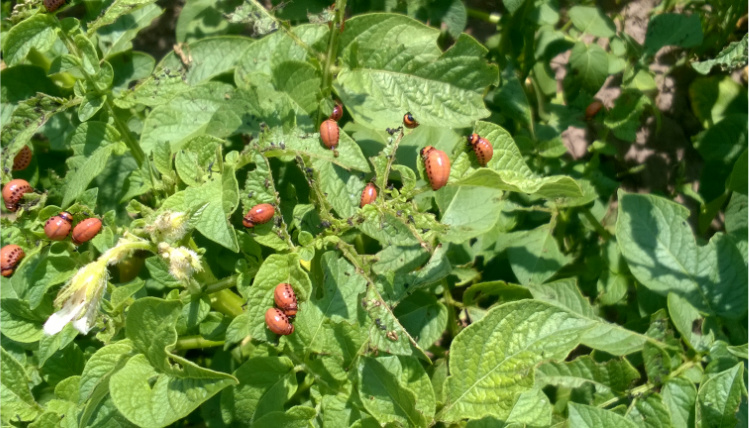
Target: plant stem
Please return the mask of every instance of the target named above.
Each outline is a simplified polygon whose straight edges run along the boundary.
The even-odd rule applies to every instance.
[[[224,314],[233,318],[242,314],[243,310],[244,300],[238,295],[227,289],[223,289],[210,295],[210,303],[212,308]]]
[[[237,282],[238,276],[236,275],[232,275],[216,282],[208,285],[203,288],[203,294],[209,294],[216,293],[222,290],[230,288],[236,285],[236,280]]]
[[[502,15],[495,13],[489,13],[479,10],[470,8],[466,8],[466,10],[468,17],[479,19],[489,23],[496,24],[500,21]]]
[[[190,336],[180,337],[177,341],[175,345],[175,349],[179,350],[202,349],[203,348],[223,346],[225,342],[223,341],[213,341],[205,339],[201,336],[196,335]]]
[[[593,215],[589,207],[584,207],[582,212],[586,219],[589,221],[601,238],[608,240],[611,238],[611,234],[605,229]]]

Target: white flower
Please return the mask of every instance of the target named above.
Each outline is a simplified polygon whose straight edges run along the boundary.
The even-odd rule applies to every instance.
[[[187,281],[194,273],[202,270],[200,259],[197,253],[184,247],[173,248],[164,243],[160,243],[158,247],[162,257],[169,260],[169,273],[175,278],[180,281]]]
[[[105,259],[100,259],[81,268],[60,292],[55,300],[55,305],[62,308],[50,316],[44,325],[44,332],[49,335],[53,335],[61,331],[66,325],[72,321],[75,328],[83,334],[87,334],[94,325],[102,296],[107,284],[108,276]]]
[[[183,238],[189,229],[189,218],[187,214],[183,212],[177,212],[165,211],[156,218],[152,224],[145,227],[146,231],[150,233],[154,241],[164,241],[174,242]]]

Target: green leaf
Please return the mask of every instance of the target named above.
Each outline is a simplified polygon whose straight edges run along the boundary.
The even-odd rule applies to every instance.
[[[418,345],[424,349],[428,349],[436,340],[440,338],[447,326],[448,318],[448,309],[431,293],[419,290],[409,296],[399,303],[397,307],[393,310],[393,314],[397,317],[400,323],[412,337],[416,338]]]
[[[250,74],[259,72],[269,76],[273,76],[273,70],[285,61],[307,61],[310,52],[297,42],[284,31],[278,31],[262,38],[250,45],[239,60],[235,72],[235,82],[239,88],[246,82],[251,82]],[[293,26],[291,32],[309,47],[317,47],[321,52],[327,43],[329,30],[327,25],[315,24]],[[269,52],[277,53],[269,56]]]
[[[91,181],[95,179],[104,169],[114,149],[114,145],[108,145],[100,148],[93,152],[84,164],[80,165],[78,170],[72,172],[72,176],[68,179],[63,198],[62,207],[67,207],[81,195],[86,189]]]
[[[440,52],[436,42],[439,32],[405,16],[385,14],[369,14],[347,19],[346,30],[341,36],[339,51],[345,67],[338,75],[334,83],[336,91],[355,120],[375,128],[394,127],[401,123],[404,112],[410,111],[421,124],[445,127],[468,127],[476,120],[489,115],[481,99],[481,93],[485,87],[496,81],[497,69],[487,64],[483,58],[485,51],[476,41],[466,36],[461,36],[453,47],[444,53]]]
[[[366,185],[361,176],[324,160],[313,159],[312,165],[321,189],[325,194],[326,199],[341,218],[351,217],[358,211],[361,198],[361,193]]]
[[[673,425],[677,427],[684,426],[695,426],[695,404],[697,395],[697,391],[693,382],[683,377],[678,377],[667,380],[661,392],[664,402],[670,411]]]
[[[73,40],[78,50],[82,69],[87,75],[92,76],[100,72],[99,58],[93,43],[88,38],[81,34],[76,34]]]
[[[707,200],[713,200],[719,197],[725,192],[727,185],[726,181],[737,182],[745,189],[747,185],[741,174],[742,165],[738,163],[741,153],[746,152],[747,140],[747,132],[746,125],[748,116],[744,113],[727,115],[721,120],[697,136],[695,146],[702,156],[704,163],[701,175],[699,193]],[[732,171],[736,166],[738,177],[733,180],[734,172]],[[745,160],[743,165],[747,165]],[[747,167],[743,167],[745,172]]]
[[[478,418],[491,415],[504,420],[512,409],[520,394],[531,389],[534,384],[534,368],[540,361],[561,361],[583,340],[587,346],[622,355],[640,350],[646,339],[628,334],[623,336],[628,339],[622,341],[622,334],[614,329],[615,325],[598,320],[584,317],[540,301],[522,300],[498,306],[491,310],[481,319],[459,333],[451,345],[450,374],[446,384],[446,404],[438,418],[444,421],[451,421],[467,417]],[[608,337],[613,334],[619,338]]]
[[[305,302],[310,294],[312,287],[308,276],[301,268],[298,255],[294,253],[288,254],[272,254],[266,258],[256,275],[252,286],[248,290],[248,304],[247,311],[249,315],[250,327],[250,334],[254,339],[264,341],[273,341],[277,336],[269,331],[265,324],[264,318],[266,310],[273,306],[274,299],[273,294],[276,287],[279,283],[290,283],[300,303],[300,312],[304,311]]]
[[[699,310],[733,319],[746,315],[747,283],[746,279],[747,265],[740,253],[725,235],[716,234],[706,246],[697,246],[687,220],[689,213],[685,207],[656,196],[628,194],[620,191],[618,217],[616,234],[619,245],[633,275],[645,286],[656,293],[666,296],[671,292],[678,294]]]
[[[568,11],[569,17],[575,27],[582,32],[598,37],[604,37],[608,38],[614,36],[616,32],[616,28],[612,20],[604,14],[597,7],[575,6]]]
[[[108,59],[115,55],[132,49],[132,41],[139,31],[149,26],[151,22],[163,13],[163,9],[153,4],[149,4],[126,15],[122,15],[113,23],[107,26],[105,30],[101,28],[97,31],[98,43],[103,57]]]
[[[59,25],[56,17],[52,15],[39,13],[11,27],[4,35],[2,42],[2,48],[4,56],[4,61],[11,67],[23,61],[31,50],[32,48],[41,53],[44,53],[51,49],[57,39],[57,33],[59,30]]]
[[[400,380],[377,359],[363,356],[358,367],[358,392],[367,411],[371,414],[381,423],[394,422],[405,425],[421,427],[427,426],[426,417],[416,409],[416,397],[413,391],[401,384]]]
[[[448,187],[448,191],[452,194],[450,199],[449,194],[444,193],[439,197],[450,201],[442,210],[441,223],[451,226],[447,233],[441,237],[442,241],[460,243],[481,235],[491,229],[498,220],[503,204],[502,191],[488,187],[468,186]]]
[[[640,118],[647,106],[652,106],[651,100],[638,90],[630,89],[625,89],[615,102],[614,108],[604,117],[604,124],[613,132],[616,137],[629,142],[634,142],[636,137],[636,133],[640,126]]]
[[[650,427],[655,428],[667,426],[671,426],[671,416],[661,396],[657,393],[653,393],[644,396],[635,401],[634,406],[626,415],[628,419],[634,422],[641,427]]]
[[[182,306],[179,301],[167,301],[150,297],[136,300],[130,307],[126,321],[126,334],[136,348],[144,353],[130,358],[121,369],[112,375],[110,382],[110,392],[113,401],[119,411],[133,423],[146,427],[158,427],[167,425],[186,416],[206,400],[226,387],[238,383],[235,378],[227,374],[205,369],[183,358],[171,353],[167,349],[175,344],[177,337],[175,326]]]
[[[103,387],[108,390],[108,384],[111,376],[130,356],[134,346],[128,341],[122,341],[105,346],[97,350],[87,361],[80,379],[79,388],[79,402],[86,402],[98,389]]]
[[[143,127],[140,144],[144,151],[148,154],[160,143],[169,142],[173,152],[177,151],[185,142],[197,135],[206,134],[221,138],[227,136],[242,123],[242,111],[232,111],[225,97],[233,94],[232,86],[217,82],[209,82],[179,93],[166,104],[154,108],[146,118]]]
[[[749,36],[745,33],[743,37],[740,41],[732,42],[724,47],[718,55],[711,59],[691,63],[692,67],[699,73],[703,75],[707,75],[715,65],[720,66],[721,70],[726,71],[732,70],[747,64],[747,51],[749,48],[747,40]]]
[[[644,46],[647,53],[653,56],[661,47],[673,45],[685,48],[699,46],[703,40],[703,33],[699,14],[683,14],[666,13],[655,15],[649,22]]]
[[[748,91],[729,76],[717,76],[697,77],[689,87],[689,96],[693,112],[704,127],[709,128],[734,113],[747,115],[747,107],[745,101]]]
[[[576,283],[575,278],[567,278],[544,284],[530,282],[527,286],[535,299],[559,305],[581,315],[592,318],[596,317],[596,312],[587,299],[581,292]]]
[[[223,390],[221,394],[221,404],[224,423],[240,427],[250,427],[261,417],[272,412],[283,411],[285,402],[289,400],[297,387],[297,383],[293,363],[287,357],[253,357],[242,364],[233,374],[239,381],[238,385]]]
[[[284,428],[305,428],[310,426],[311,422],[315,417],[317,413],[314,408],[301,406],[295,406],[285,412],[273,412],[265,415],[256,421],[256,426],[274,426]]]
[[[734,427],[737,423],[736,413],[739,409],[739,405],[747,395],[744,379],[744,363],[740,362],[731,368],[703,380],[698,391],[696,420],[704,427]]]
[[[158,67],[174,70],[186,68],[185,74],[187,83],[193,87],[222,74],[233,72],[234,68],[254,41],[248,37],[228,36],[202,38],[187,45],[183,45],[181,49],[186,57],[191,58],[191,63],[186,67],[182,64],[181,59],[175,52],[171,52],[163,58]]]
[[[199,217],[195,226],[197,230],[207,238],[237,253],[239,249],[235,230],[227,219],[236,209],[239,205],[238,185],[233,168],[224,163],[224,172],[219,176],[215,176],[198,187],[188,187],[184,192],[184,203],[185,209],[191,212],[199,212]]]
[[[114,374],[110,381],[110,393],[117,408],[128,420],[142,427],[162,427],[184,418],[205,401],[226,387],[237,383],[236,379],[226,374],[202,368],[189,361],[175,355],[170,356],[181,367],[169,369],[161,373],[148,363],[145,355],[139,354],[128,360],[124,367]]]
[[[669,315],[673,324],[690,347],[700,352],[707,351],[711,346],[715,340],[714,335],[711,331],[707,334],[703,333],[701,326],[704,318],[687,300],[674,293],[669,293],[667,297]]]
[[[749,187],[743,177],[749,175],[749,159],[747,150],[745,149],[739,156],[736,161],[726,184],[726,189],[736,192],[743,195],[748,195]]]
[[[3,400],[4,406],[1,419],[4,425],[9,424],[11,420],[18,421],[33,421],[42,410],[41,406],[37,403],[30,389],[31,381],[23,366],[10,354],[3,347],[0,351],[0,380],[0,398]]]
[[[568,362],[548,362],[539,366],[536,372],[537,376],[536,382],[538,386],[553,385],[560,387],[577,388],[586,385],[590,385],[595,389],[597,394],[605,394],[611,398],[613,394],[620,395],[630,388],[632,382],[640,378],[640,372],[625,359],[613,360],[603,363],[596,362],[589,356],[584,356]]]
[[[513,272],[521,284],[540,284],[547,280],[557,271],[571,261],[570,257],[563,254],[560,250],[550,227],[546,225],[530,231],[514,232],[505,235],[501,245],[507,249],[508,256]]]
[[[494,155],[485,168],[471,169],[457,182],[450,181],[450,185],[457,186],[480,186],[525,193],[537,194],[543,197],[550,198],[569,196],[574,197],[582,197],[582,189],[573,179],[567,176],[538,177],[528,168],[518,148],[510,134],[504,129],[488,122],[478,122],[474,130],[492,143],[494,150]]]
[[[131,13],[143,7],[155,2],[155,0],[116,0],[111,3],[107,9],[97,17],[97,19],[87,25],[88,36],[92,36],[99,28],[115,23],[120,17]]]
[[[579,42],[572,47],[569,63],[575,78],[580,80],[583,88],[592,93],[597,93],[605,81],[608,76],[608,55],[599,45],[595,44],[586,45],[585,43]]]
[[[280,91],[287,93],[292,100],[308,115],[312,116],[317,109],[320,90],[320,86],[322,82],[321,77],[318,70],[308,63],[297,61],[289,61],[278,64],[273,70],[273,76],[274,86]]]
[[[634,428],[639,427],[635,423],[611,411],[592,406],[570,402],[568,406],[569,412],[569,422],[571,426],[583,428],[605,427],[610,428]]]
[[[381,212],[371,204],[365,206],[361,211],[361,215],[364,219],[364,222],[356,225],[359,230],[374,239],[382,243],[383,246],[391,245],[402,246],[407,246],[417,244],[418,240],[403,218],[387,212]]]
[[[79,107],[78,112],[78,117],[81,122],[85,122],[94,116],[103,106],[107,99],[107,95],[103,94],[97,94],[92,92],[86,94]]]
[[[181,150],[178,151],[175,158],[175,168],[181,180],[190,186],[199,186],[207,181],[213,176],[208,167],[216,161],[217,155],[217,148],[224,145],[224,140],[207,135],[200,135],[191,139],[185,143]]]

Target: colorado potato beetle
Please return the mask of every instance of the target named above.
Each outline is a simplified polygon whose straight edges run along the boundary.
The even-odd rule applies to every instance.
[[[281,309],[287,317],[292,317],[296,315],[298,308],[297,298],[291,285],[287,283],[279,283],[274,291],[274,300],[277,307]]]
[[[59,241],[65,239],[69,234],[72,228],[73,216],[68,212],[63,211],[56,216],[49,218],[45,224],[44,231],[48,238],[55,241]]]
[[[589,104],[585,110],[585,118],[586,120],[590,120],[594,118],[599,112],[603,107],[603,103],[599,100],[595,99],[597,100],[595,100]]]
[[[343,114],[343,108],[342,104],[338,103],[337,103],[333,109],[333,110],[329,118],[337,122],[338,121],[342,118]]]
[[[419,126],[419,122],[416,121],[410,112],[408,112],[404,115],[403,120],[404,126],[411,129],[415,128]]]
[[[17,265],[18,265],[25,255],[24,251],[19,246],[11,244],[5,246],[0,249],[0,269],[3,277],[8,277],[12,275]]]
[[[3,188],[2,193],[5,205],[8,210],[14,212],[18,209],[20,201],[25,193],[29,193],[33,191],[33,189],[28,182],[22,179],[15,179],[8,182]]]
[[[246,227],[251,228],[257,225],[266,223],[270,221],[273,217],[275,213],[275,209],[272,204],[262,203],[264,204],[259,204],[252,207],[243,218],[243,225]]]
[[[444,186],[448,182],[450,171],[450,160],[446,153],[431,146],[427,146],[421,150],[421,153],[424,163],[425,170],[432,189],[436,191]]]
[[[362,192],[360,203],[360,207],[364,207],[366,205],[373,203],[377,197],[377,189],[373,183],[368,183]]]
[[[283,335],[291,335],[294,331],[294,326],[290,323],[289,319],[280,309],[274,308],[269,308],[265,314],[265,320],[268,327],[273,333]]]
[[[14,158],[12,170],[17,171],[26,169],[29,165],[31,161],[32,157],[32,152],[29,146],[24,146],[16,155]]]
[[[65,4],[66,4],[66,0],[44,0],[43,2],[45,9],[46,7],[47,12],[51,13],[55,11]]]
[[[491,159],[493,155],[493,148],[491,143],[487,140],[475,133],[468,137],[469,142],[473,149],[476,155],[478,162],[481,166],[485,166]]]
[[[323,121],[320,127],[320,135],[323,143],[326,147],[330,149],[334,149],[338,146],[339,140],[339,129],[336,121],[332,119],[328,119]]]
[[[96,218],[89,218],[80,222],[73,228],[72,235],[72,240],[75,245],[80,245],[93,239],[100,231],[102,227],[102,221]]]

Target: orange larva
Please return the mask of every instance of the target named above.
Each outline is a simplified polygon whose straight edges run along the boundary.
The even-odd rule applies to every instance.
[[[444,186],[448,182],[450,171],[450,160],[446,153],[431,146],[428,146],[422,149],[421,153],[424,163],[426,173],[432,189],[436,191]]]
[[[585,111],[585,118],[586,120],[590,120],[596,116],[603,107],[603,103],[599,100],[595,99],[597,100],[595,100],[589,104]]]
[[[72,226],[73,216],[69,213],[64,211],[55,216],[49,218],[45,224],[44,231],[48,238],[55,241],[59,241],[65,239],[70,233]]]
[[[44,0],[43,2],[45,9],[46,7],[47,12],[51,13],[55,11],[65,4],[66,4],[66,0]]]
[[[377,197],[377,189],[373,183],[368,183],[362,192],[360,203],[360,207],[364,207],[366,205],[373,203]]]
[[[75,245],[81,245],[82,243],[87,242],[94,238],[100,231],[102,227],[102,221],[96,218],[89,218],[82,221],[75,226],[72,233],[72,240]]]
[[[332,119],[328,119],[323,121],[320,127],[320,135],[323,143],[326,147],[330,149],[334,149],[338,146],[339,140],[339,129],[336,121]]]
[[[471,145],[476,155],[478,162],[481,166],[485,166],[491,159],[493,155],[493,148],[491,143],[487,140],[475,133],[468,137],[469,142]]]
[[[416,121],[410,112],[408,112],[404,115],[403,120],[403,122],[406,127],[411,129],[415,128],[419,126],[419,122]]]
[[[32,151],[28,146],[24,146],[16,155],[14,158],[12,170],[18,171],[26,169],[29,165],[31,161],[32,157]]]
[[[274,291],[274,301],[278,308],[282,310],[287,317],[291,317],[295,316],[298,310],[298,305],[297,298],[291,285],[287,283],[279,283]]]
[[[342,104],[338,103],[337,103],[333,109],[333,110],[329,118],[337,122],[337,121],[341,119],[343,115],[343,108]]]
[[[22,179],[15,179],[8,182],[3,188],[2,193],[5,205],[8,210],[14,212],[18,209],[20,201],[25,193],[29,193],[33,191],[33,189],[28,182]]]
[[[8,277],[12,275],[17,265],[18,265],[25,255],[24,251],[19,246],[10,244],[5,246],[0,249],[0,269],[3,277]]]
[[[266,311],[265,320],[268,327],[273,333],[283,335],[291,335],[294,331],[294,326],[290,323],[289,319],[280,309],[274,308],[270,308]]]
[[[258,224],[262,224],[266,223],[272,219],[275,213],[275,208],[270,204],[264,203],[256,205],[249,210],[243,219],[243,225],[246,227],[251,228]]]

